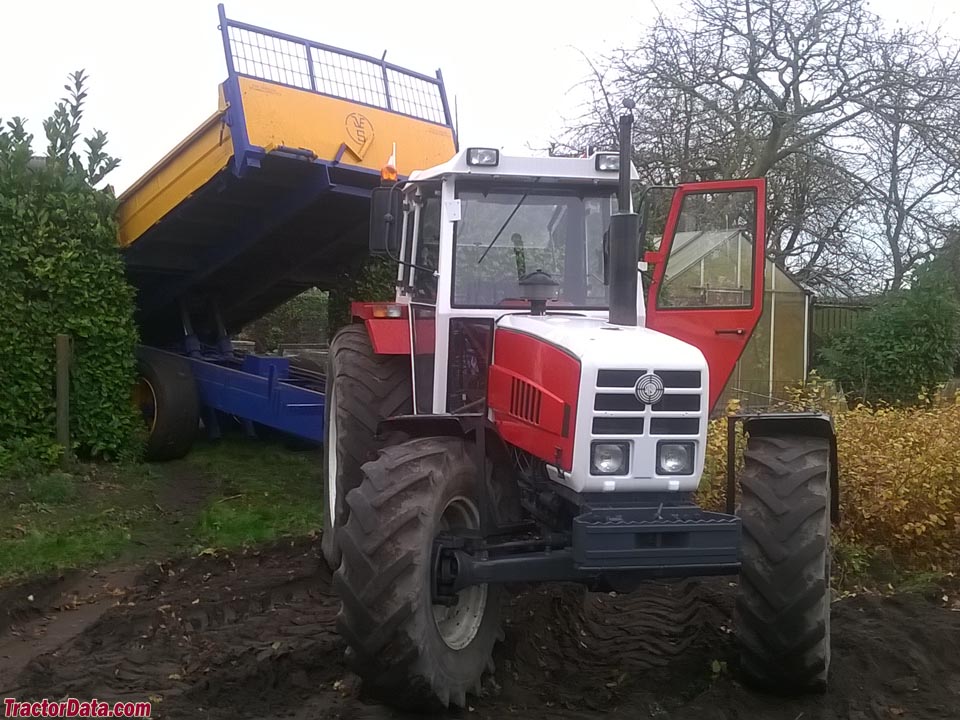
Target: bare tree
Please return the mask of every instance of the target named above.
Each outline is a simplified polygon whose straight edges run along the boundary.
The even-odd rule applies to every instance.
[[[960,127],[957,98],[960,70],[953,46],[936,33],[906,30],[889,33],[860,0],[692,0],[689,12],[678,18],[660,15],[634,45],[589,63],[593,103],[562,140],[573,145],[615,145],[615,120],[620,97],[629,96],[638,101],[634,157],[645,183],[671,184],[698,179],[767,176],[770,191],[767,245],[772,256],[808,283],[835,292],[900,283],[916,261],[936,248],[953,213],[948,197],[956,198]]]
[[[885,279],[890,290],[900,288],[912,269],[942,246],[955,217],[955,206],[960,195],[960,55],[935,33],[899,31],[880,48],[876,61],[890,80],[885,88],[871,97],[866,111],[850,126],[847,137],[833,140],[835,146],[843,149],[848,176],[868,201],[862,204],[858,226],[862,237],[885,261],[888,271]]]

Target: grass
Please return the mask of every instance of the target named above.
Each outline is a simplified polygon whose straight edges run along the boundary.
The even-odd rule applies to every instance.
[[[942,594],[942,589],[947,586],[954,587],[958,585],[955,574],[945,571],[920,570],[898,564],[888,549],[875,549],[835,539],[832,547],[833,559],[833,588],[841,596],[863,593],[910,593],[928,596]]]
[[[321,464],[317,452],[293,452],[279,445],[236,439],[227,439],[215,445],[201,445],[191,455],[187,462],[217,482],[216,497],[200,514],[196,529],[197,541],[207,547],[229,547],[265,541],[287,535],[303,535],[320,528],[322,524],[322,491]]]
[[[281,537],[307,534],[322,527],[322,488],[319,452],[293,452],[280,445],[241,438],[228,438],[216,443],[200,442],[186,459],[170,463],[121,466],[77,463],[63,470],[39,471],[26,477],[0,477],[0,585],[42,573],[120,561],[135,562],[209,548],[233,548]]]
[[[64,470],[44,471],[26,477],[0,478],[0,581],[67,568],[82,567],[119,557],[130,548],[136,525],[159,521],[154,499],[159,487],[160,475],[147,465],[116,466],[76,463]]]

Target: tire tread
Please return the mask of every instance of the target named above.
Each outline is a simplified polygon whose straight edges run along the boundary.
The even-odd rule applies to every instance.
[[[740,483],[742,491],[741,513],[743,534],[741,560],[740,590],[736,606],[737,634],[741,652],[741,670],[751,682],[771,690],[790,693],[825,690],[830,660],[829,617],[830,613],[829,560],[830,515],[829,442],[823,438],[785,435],[776,437],[750,437]]]

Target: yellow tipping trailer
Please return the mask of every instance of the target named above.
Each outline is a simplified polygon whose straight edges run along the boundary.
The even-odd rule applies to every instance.
[[[190,447],[202,413],[207,431],[216,436],[221,418],[240,418],[249,430],[267,426],[314,442],[323,439],[324,376],[290,364],[289,359],[233,353],[228,336],[289,298],[310,287],[335,288],[367,257],[370,193],[380,182],[380,171],[394,152],[401,179],[413,170],[438,165],[454,155],[457,143],[441,73],[429,77],[375,58],[228,19],[221,4],[218,11],[228,76],[219,88],[218,110],[120,196],[119,239],[129,278],[138,291],[138,323],[141,334],[139,399],[149,430],[147,456],[157,460],[182,456]]]
[[[425,76],[379,59],[228,19],[220,5],[220,24],[228,77],[220,86],[217,111],[120,196],[120,238],[129,275],[139,292],[140,327],[146,343],[167,344],[184,338],[184,313],[194,318],[196,334],[218,332],[216,314],[229,334],[308,286],[330,287],[367,254],[369,191],[379,183],[380,171],[395,147],[399,175],[444,162],[455,153],[457,142],[441,74]]]

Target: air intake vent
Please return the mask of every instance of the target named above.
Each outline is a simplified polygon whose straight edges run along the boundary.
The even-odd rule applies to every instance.
[[[542,392],[531,384],[516,378],[512,378],[510,411],[513,415],[533,424],[539,424],[542,400]]]

